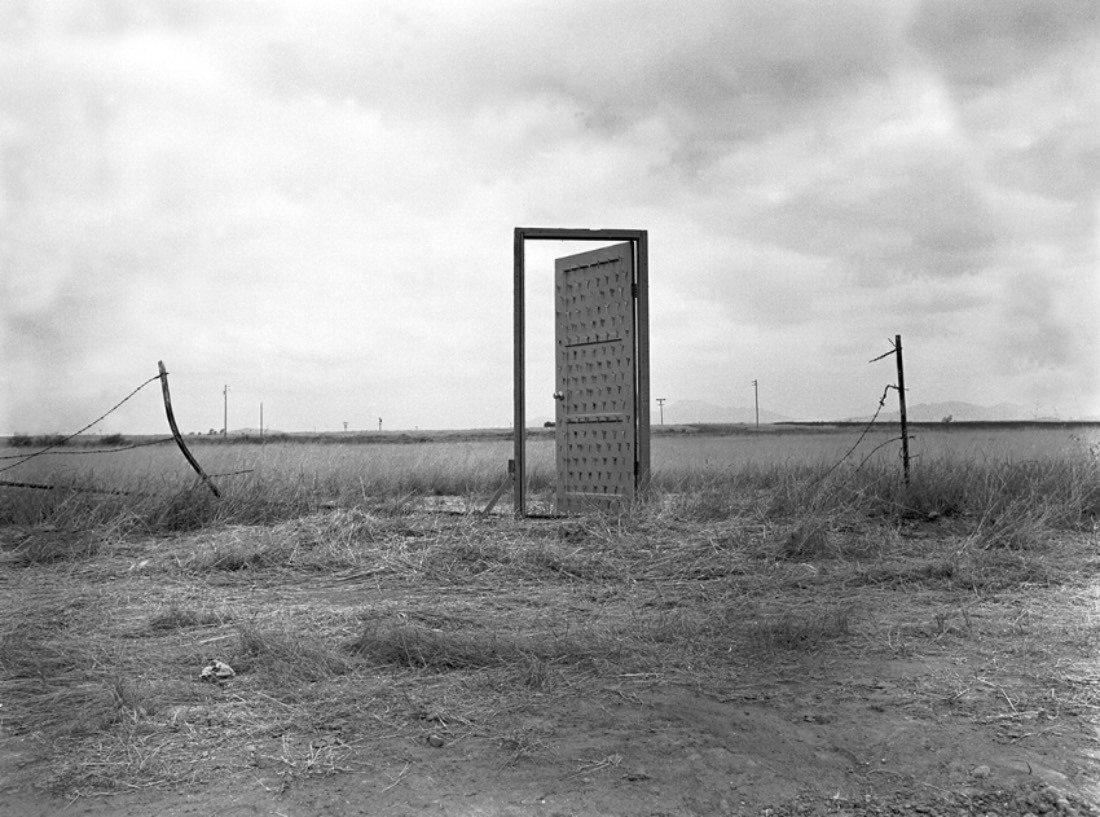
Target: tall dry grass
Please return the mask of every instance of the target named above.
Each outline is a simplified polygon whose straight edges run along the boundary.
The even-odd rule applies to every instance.
[[[847,517],[895,519],[948,517],[973,520],[987,541],[1014,547],[1013,541],[1043,530],[1087,528],[1100,516],[1100,452],[1086,444],[1047,446],[1040,457],[1031,437],[1021,436],[1014,451],[1003,434],[994,447],[928,445],[913,466],[911,484],[903,484],[895,446],[865,460],[858,451],[842,463],[836,460],[848,441],[828,434],[782,435],[773,439],[657,439],[650,492],[635,510],[640,513],[672,512],[695,520],[799,518],[827,526]],[[274,524],[327,506],[395,511],[414,509],[424,496],[464,497],[467,507],[480,507],[504,479],[511,445],[505,440],[358,445],[306,444],[198,446],[198,455],[223,495],[216,499],[171,449],[147,449],[92,467],[103,458],[40,457],[22,478],[59,486],[50,491],[0,487],[0,525],[49,526],[69,531],[95,531],[98,538],[115,539],[133,534],[182,531],[227,524]],[[529,444],[528,492],[535,501],[553,503],[553,441],[539,439]]]

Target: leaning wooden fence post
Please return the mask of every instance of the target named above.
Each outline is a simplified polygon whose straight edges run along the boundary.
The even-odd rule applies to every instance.
[[[497,502],[508,488],[513,487],[515,476],[515,459],[509,459],[507,471],[508,476],[492,496],[487,505],[481,513],[482,516],[488,516],[491,512]]]
[[[907,425],[907,415],[901,335],[895,335],[895,347],[898,377],[899,409],[899,415],[901,430],[904,479],[906,487],[910,487],[910,468],[909,439]]]
[[[196,472],[211,490],[215,497],[220,497],[220,493],[186,446],[176,424],[170,398],[166,369],[162,361],[158,361],[159,374],[162,386],[163,397],[168,421],[173,437],[184,456]]]

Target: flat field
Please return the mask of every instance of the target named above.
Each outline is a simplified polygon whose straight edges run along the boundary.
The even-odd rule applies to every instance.
[[[510,431],[391,433],[346,438],[339,435],[289,437],[233,439],[189,437],[185,441],[207,473],[229,494],[249,484],[319,499],[368,499],[397,492],[468,497],[473,501],[491,493],[505,477],[514,446]],[[760,432],[747,426],[655,427],[652,442],[653,483],[656,489],[669,491],[752,479],[765,472],[807,475],[838,465],[844,470],[873,465],[900,466],[900,432],[896,426],[876,426],[867,434],[862,426],[764,426]],[[916,426],[909,431],[914,472],[1018,462],[1074,459],[1100,449],[1100,424],[969,424]],[[125,446],[155,441],[141,437],[107,448],[90,438],[81,444],[61,447],[1,473],[0,480],[168,494],[195,483],[197,477],[171,439],[133,449]],[[536,494],[552,490],[554,463],[553,431],[530,431],[527,446],[529,488]],[[0,448],[0,469],[13,465],[36,448]]]
[[[518,519],[474,514],[502,479],[512,443],[505,433],[364,444],[326,441],[222,444],[188,438],[205,468],[224,490],[216,501],[169,445],[105,454],[49,453],[1,474],[0,479],[67,486],[65,490],[2,489],[0,511],[0,815],[185,815],[205,813],[292,815],[459,814],[499,815],[1100,814],[1100,464],[1095,427],[915,428],[912,485],[902,483],[894,430],[875,431],[851,451],[860,429],[666,429],[654,436],[654,496],[618,515]],[[552,438],[539,431],[530,442],[532,492],[545,502],[552,484]],[[215,660],[233,668],[232,678],[201,680]],[[142,494],[95,494],[90,488]]]

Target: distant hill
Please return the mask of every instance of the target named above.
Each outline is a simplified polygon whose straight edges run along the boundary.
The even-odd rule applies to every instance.
[[[1009,422],[1014,421],[1057,421],[1065,419],[1061,417],[1037,415],[1033,408],[1017,404],[1001,403],[994,406],[983,406],[961,401],[950,401],[935,403],[924,403],[907,406],[907,419],[916,422],[939,422],[949,416],[955,421]],[[886,411],[880,412],[878,419],[886,421],[898,421],[900,413],[896,410],[891,412]],[[861,417],[845,418],[854,421],[868,421],[871,415]]]
[[[721,424],[754,423],[756,419],[754,407],[726,407],[695,400],[683,400],[667,403],[663,410],[664,424],[669,425],[679,425],[697,423],[717,423]],[[792,418],[768,410],[760,409],[760,423],[790,422]],[[655,425],[660,422],[661,410],[656,406],[651,412],[651,423]]]
[[[956,422],[1082,421],[1086,422],[1097,421],[1098,417],[1085,417],[1069,418],[1036,413],[1034,407],[1004,402],[990,407],[962,401],[931,402],[907,405],[907,418],[914,422],[940,422],[949,415]],[[754,407],[727,407],[696,400],[681,400],[664,405],[664,421],[667,426],[697,423],[755,423]],[[795,422],[794,418],[761,408],[760,423]],[[879,420],[896,422],[899,418],[895,396],[886,404],[893,407],[893,411],[883,410],[878,416]],[[832,418],[841,421],[866,422],[872,417],[868,414],[864,416]],[[653,425],[660,423],[660,409],[655,406],[650,414]]]

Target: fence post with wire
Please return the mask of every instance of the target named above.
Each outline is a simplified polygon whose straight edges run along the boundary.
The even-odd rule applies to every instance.
[[[146,446],[158,445],[174,441],[191,467],[215,496],[220,498],[221,494],[209,475],[202,468],[186,445],[179,431],[172,408],[166,369],[162,361],[158,361],[158,374],[143,382],[107,411],[75,432],[67,435],[59,435],[49,438],[47,443],[37,450],[27,454],[1,456],[0,461],[13,460],[10,464],[0,465],[0,474],[10,471],[34,459],[51,453],[80,454],[95,454],[116,453]],[[137,442],[127,445],[79,451],[56,451],[75,438],[97,425],[121,407],[148,385],[160,380],[166,415],[172,436],[148,441]],[[59,486],[36,481],[0,479],[0,486],[36,490],[57,490]],[[86,493],[120,495],[151,496],[145,492],[66,486],[65,490]],[[225,476],[250,472],[238,471],[231,474],[212,475]]]
[[[901,428],[900,437],[893,437],[874,447],[860,462],[856,468],[857,472],[879,450],[889,444],[900,440],[902,444],[901,455],[903,462],[904,483],[907,489],[910,487],[910,459],[908,426],[906,410],[904,378],[900,335],[896,335],[891,350],[873,359],[869,363],[875,362],[894,354],[897,360],[898,384],[888,384],[884,389],[875,412],[854,443],[839,460],[832,465],[814,484],[821,483],[852,455],[873,427],[885,405],[890,389],[899,391],[899,417]]]
[[[164,402],[167,418],[174,440],[188,462],[216,497],[220,497],[219,491],[191,453],[185,443],[178,429],[172,408],[168,383],[167,372],[163,361],[158,361],[159,377],[161,381]]]
[[[904,482],[907,488],[910,486],[910,464],[909,441],[905,387],[901,335],[897,333],[893,342],[891,350],[869,361],[872,363],[895,354],[898,379],[897,385],[887,386],[887,393],[890,388],[894,388],[898,391],[899,399],[899,416],[902,450]],[[885,391],[879,407],[881,411],[885,398]]]

